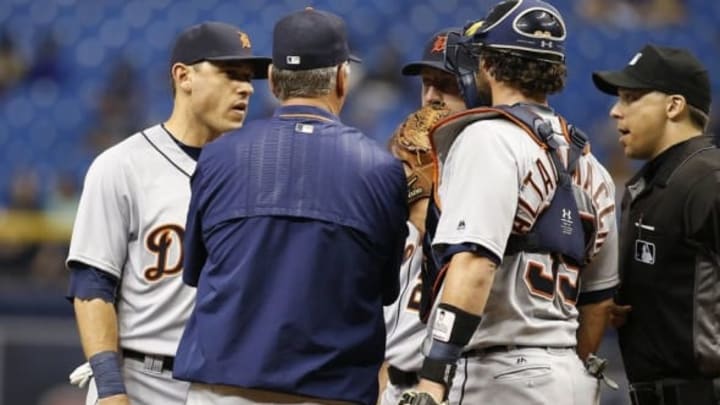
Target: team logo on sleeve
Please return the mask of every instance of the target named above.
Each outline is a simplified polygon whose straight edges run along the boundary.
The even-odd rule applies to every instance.
[[[145,242],[146,247],[155,257],[155,262],[152,266],[145,268],[143,274],[146,279],[150,281],[157,281],[164,277],[175,275],[182,271],[183,253],[183,247],[184,227],[174,224],[166,224],[155,228],[147,234]]]

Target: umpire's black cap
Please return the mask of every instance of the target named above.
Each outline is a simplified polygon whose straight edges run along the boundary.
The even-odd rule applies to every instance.
[[[684,96],[687,103],[699,109],[707,114],[710,110],[711,98],[710,82],[708,72],[701,62],[691,53],[686,49],[665,47],[648,44],[639,51],[621,71],[604,71],[594,72],[592,76],[595,86],[603,92],[617,96],[619,88],[645,90],[653,90],[668,94],[678,94]]]
[[[343,19],[334,14],[308,7],[303,10],[288,15],[279,20],[275,25],[273,33],[273,47],[272,64],[279,69],[290,70],[307,70],[338,65],[349,60],[356,62],[361,62],[358,58],[350,54],[346,30],[346,25]]]
[[[189,65],[204,61],[234,61],[246,63],[253,67],[253,78],[267,78],[267,68],[271,61],[269,57],[258,56],[252,55],[252,46],[248,35],[237,27],[226,23],[211,21],[192,26],[181,33],[175,43],[172,53],[170,64],[181,63]]]
[[[457,27],[446,28],[433,34],[425,46],[421,60],[409,63],[403,66],[401,73],[407,76],[414,76],[419,75],[423,67],[429,67],[451,73],[445,66],[444,59],[444,54],[447,41],[448,33],[453,32],[461,33],[461,28]]]

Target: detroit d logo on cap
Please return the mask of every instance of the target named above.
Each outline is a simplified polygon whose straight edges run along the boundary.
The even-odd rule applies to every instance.
[[[246,33],[239,31],[238,32],[238,33],[242,48],[246,49],[250,49],[251,47],[251,43],[249,37]]]

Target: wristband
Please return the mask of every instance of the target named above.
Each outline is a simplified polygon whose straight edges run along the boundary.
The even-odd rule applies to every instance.
[[[481,321],[482,317],[470,313],[452,305],[441,302],[436,310],[435,318],[432,330],[433,340],[463,347],[467,345]]]
[[[120,394],[125,394],[126,392],[123,380],[117,352],[111,351],[104,351],[94,355],[89,358],[90,367],[92,368],[99,399]]]
[[[440,384],[444,386],[443,401],[447,400],[456,369],[456,362],[451,363],[441,360],[434,359],[427,356],[424,360],[420,374],[421,378]]]

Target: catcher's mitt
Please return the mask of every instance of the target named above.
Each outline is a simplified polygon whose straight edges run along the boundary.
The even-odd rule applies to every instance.
[[[393,134],[390,140],[390,149],[393,155],[403,162],[409,170],[407,174],[408,192],[408,203],[411,204],[420,199],[429,197],[431,193],[432,183],[433,160],[430,154],[431,149],[429,131],[438,121],[450,115],[450,111],[444,103],[431,103],[412,113],[400,124]]]

